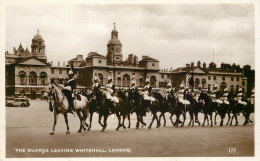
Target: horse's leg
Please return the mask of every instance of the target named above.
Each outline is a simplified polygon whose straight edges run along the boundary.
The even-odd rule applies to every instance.
[[[118,128],[117,126],[116,131],[118,131],[120,127],[121,119],[121,115],[120,117],[119,112],[116,112],[116,115],[118,119]],[[104,117],[104,119],[105,119],[105,118]],[[105,125],[105,124],[104,123],[104,125]]]
[[[210,116],[211,125],[209,126],[213,127],[213,121],[212,117],[213,113],[211,113]]]
[[[151,122],[149,126],[148,125],[148,129],[151,129],[151,127],[155,119],[155,115],[153,113],[153,117]]]
[[[131,113],[126,114],[128,115],[128,119],[129,125],[128,123],[128,128],[132,128],[131,127],[130,114]]]
[[[161,117],[163,116],[163,112],[161,112],[161,114],[159,116],[159,121],[161,125]]]
[[[87,127],[89,126],[86,121],[89,113],[88,114],[87,110],[83,110],[82,114],[83,112],[83,129],[85,132],[86,128]],[[85,126],[86,126],[86,127],[85,128]]]
[[[177,128],[180,121],[179,119],[180,115],[178,114],[176,114],[176,116],[175,127]]]
[[[200,127],[200,125],[201,124],[198,118],[198,112],[195,112],[195,119],[197,122]]]
[[[236,124],[234,125],[237,126],[238,124],[238,122],[237,115],[235,115]]]
[[[104,132],[105,128],[106,130],[107,124],[108,115],[104,115],[104,124],[102,125],[104,125],[102,130],[100,131],[103,132]]]
[[[81,133],[82,129],[82,125],[83,119],[79,110],[76,111],[78,118],[79,116],[80,123],[80,127],[78,131],[78,133]]]
[[[193,118],[193,115],[191,111],[189,111],[190,118],[190,122],[189,122],[188,126],[190,126]]]
[[[125,112],[123,115],[122,113],[122,118],[123,116],[122,120],[123,119],[121,127],[122,126],[125,130],[126,128],[125,124],[124,126],[126,116]]]
[[[172,119],[172,116],[175,114],[171,113],[170,119],[172,124],[173,124],[173,127],[175,125]]]
[[[215,115],[214,119],[215,117],[214,121],[215,126],[217,123],[216,118],[219,113],[218,113],[216,110]]]
[[[164,125],[162,126],[166,126],[166,120],[165,113],[163,113]]]
[[[105,126],[101,123],[102,115],[103,114],[99,114],[99,120],[98,121],[101,126],[103,127]]]
[[[183,122],[181,126],[182,128],[184,126],[186,118],[186,113],[184,111],[182,115],[183,115]],[[193,124],[194,126],[194,121]]]
[[[137,118],[136,129],[139,129],[139,114],[136,113]]]
[[[228,114],[228,120],[226,124],[227,126],[229,124],[230,118],[230,112],[226,113]]]
[[[88,128],[88,131],[90,131],[92,123],[93,112],[91,112],[90,115],[90,124]]]
[[[68,121],[67,113],[64,113],[65,122],[67,127],[67,129],[66,134],[70,134],[69,128]]]
[[[234,118],[236,114],[234,113],[231,118],[230,125],[231,126],[232,126],[233,118]]]
[[[51,131],[50,135],[54,135],[54,133],[57,121],[58,117],[58,113],[57,115],[56,112],[52,112],[54,113],[54,122],[52,132]]]
[[[142,126],[146,126],[146,124],[143,120],[143,116],[140,116],[140,118]]]
[[[206,116],[207,118],[207,113],[204,112],[204,120],[202,124],[202,128],[203,127],[205,126]]]
[[[159,117],[158,119],[157,112],[155,112],[155,118],[157,122],[157,124],[156,128],[159,128],[160,126]]]
[[[208,115],[211,115],[208,113],[206,117],[207,122],[207,126],[209,126],[210,122],[209,124],[209,119]]]

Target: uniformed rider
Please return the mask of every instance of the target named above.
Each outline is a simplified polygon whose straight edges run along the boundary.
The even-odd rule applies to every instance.
[[[93,79],[93,84],[92,89],[95,94],[101,90],[101,86],[99,82],[97,77],[95,75]]]
[[[222,98],[223,102],[225,105],[229,105],[229,93],[228,88],[225,88],[224,91],[223,97]]]
[[[184,104],[185,105],[189,105],[190,103],[188,100],[184,99],[184,93],[189,91],[186,89],[184,89],[184,83],[181,83],[179,93],[178,91],[177,97],[180,103]]]
[[[151,96],[152,89],[152,85],[151,87],[148,77],[145,82],[145,85],[142,93],[140,94],[143,94],[143,97],[145,101],[151,101],[151,103],[156,100],[155,99],[155,98]]]
[[[250,101],[251,105],[254,105],[255,99],[255,89],[253,87],[251,97],[250,96]]]
[[[76,88],[76,83],[74,78],[73,77],[73,72],[71,69],[68,73],[68,76],[69,78],[64,85],[65,86],[59,85],[63,88],[62,91],[67,98],[68,99],[69,107],[71,111],[74,111],[73,97],[72,96],[73,93]]]
[[[107,99],[112,101],[116,103],[119,103],[119,101],[117,97],[113,96],[113,95],[115,92],[115,86],[113,82],[112,83],[112,78],[110,75],[108,78],[108,82],[106,86],[106,92],[105,90],[106,97]]]
[[[165,92],[165,97],[167,101],[168,99],[169,96],[174,96],[175,94],[175,90],[176,89],[172,88],[172,84],[170,82],[167,84],[167,88]]]
[[[214,84],[212,94],[210,96],[212,100],[212,102],[214,102],[219,104],[223,104],[223,102],[224,101],[220,100],[220,91],[219,93],[217,84]]]
[[[245,105],[247,105],[247,103],[243,101],[244,97],[243,92],[241,87],[240,87],[238,92],[237,97],[238,104]]]

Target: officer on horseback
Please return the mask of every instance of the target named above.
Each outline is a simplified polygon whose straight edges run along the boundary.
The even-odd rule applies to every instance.
[[[255,89],[253,87],[252,91],[251,96],[249,100],[250,100],[251,105],[254,105],[255,99]]]
[[[65,86],[60,86],[63,88],[62,91],[67,98],[68,99],[69,107],[71,111],[74,111],[73,97],[72,96],[73,92],[76,88],[76,82],[74,78],[73,77],[73,72],[71,69],[68,73],[68,76],[69,78],[64,85]]]
[[[130,91],[133,92],[137,90],[136,81],[133,79],[131,82],[131,84]]]
[[[93,84],[92,89],[94,93],[95,94],[96,94],[101,90],[101,86],[99,82],[98,83],[98,79],[95,75],[93,79]]]
[[[167,90],[166,88],[165,95],[167,101],[168,99],[169,96],[174,96],[175,94],[175,89],[171,87],[173,86],[171,84],[170,81],[167,85]]]
[[[198,89],[195,94],[196,103],[197,102],[201,101],[199,99],[202,92],[203,92],[202,87],[203,86],[199,85]]]
[[[210,96],[212,100],[212,102],[218,103],[219,104],[223,104],[223,101],[220,100],[220,91],[219,93],[217,84],[214,84],[213,89],[213,91],[211,95]]]
[[[110,75],[108,78],[108,82],[106,86],[106,92],[105,90],[106,97],[107,99],[112,101],[116,103],[119,103],[119,101],[117,97],[113,96],[113,95],[115,92],[115,86],[113,82],[112,83],[112,78]]]
[[[145,101],[150,101],[151,103],[156,100],[155,99],[155,98],[151,96],[152,88],[151,84],[150,86],[149,78],[147,78],[145,82],[145,85],[142,93]]]
[[[183,98],[185,98],[184,95],[187,91],[188,92],[187,86],[185,90],[184,88],[184,83],[182,82],[180,86],[180,89],[178,94],[177,95],[179,102],[185,105],[189,105],[191,103],[187,100]]]
[[[237,97],[238,104],[244,105],[248,105],[247,104],[244,100],[243,102],[244,98],[243,92],[241,87],[240,87],[238,92]]]
[[[222,98],[223,102],[225,105],[229,105],[229,97],[230,97],[229,93],[228,88],[225,88],[224,91],[223,97]]]

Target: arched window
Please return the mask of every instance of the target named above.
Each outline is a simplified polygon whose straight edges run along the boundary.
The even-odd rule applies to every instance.
[[[236,88],[236,93],[238,93],[239,87],[239,85],[237,85]]]
[[[19,77],[20,86],[21,85],[25,85],[26,83],[26,73],[23,71],[22,71],[18,73]]]
[[[223,81],[220,85],[220,92],[223,93],[224,93],[224,90],[227,86],[228,85],[224,82]]]
[[[121,77],[118,77],[117,80],[117,86],[119,87],[123,86],[121,84]]]
[[[234,85],[231,85],[231,93],[234,93]]]
[[[37,85],[37,74],[34,72],[30,72],[29,77],[29,84],[32,85]]]
[[[150,80],[150,84],[152,87],[156,87],[156,77],[155,76],[151,76]]]
[[[45,72],[41,72],[40,75],[40,80],[42,85],[45,85],[47,80],[47,74]]]
[[[125,87],[126,86],[130,86],[130,76],[127,74],[126,73],[123,77],[123,86]]]
[[[212,91],[211,90],[211,84],[208,84],[208,92]]]
[[[199,88],[198,87],[200,83],[200,79],[198,78],[196,78],[195,81],[195,88]]]
[[[140,87],[144,86],[143,83],[143,78],[140,78],[139,81],[139,85]]]
[[[202,87],[203,89],[206,88],[206,79],[203,78],[201,82],[202,82]]]
[[[98,77],[100,85],[103,85],[103,76],[100,72],[98,75]]]

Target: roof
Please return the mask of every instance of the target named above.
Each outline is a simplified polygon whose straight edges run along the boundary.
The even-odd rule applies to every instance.
[[[198,68],[205,72],[206,73],[208,72],[204,69],[200,67],[196,67],[198,66],[194,67],[180,67],[172,71],[174,73],[187,72],[191,71],[197,68]]]
[[[42,34],[41,36],[38,32],[34,37],[33,39],[36,40],[43,40]]]
[[[160,62],[156,59],[152,58],[148,56],[146,56],[141,60],[139,61],[153,61]]]
[[[113,38],[108,41],[108,45],[112,44],[115,45],[122,45],[121,42],[118,38]]]
[[[106,57],[102,55],[97,53],[98,52],[91,52],[89,53],[87,58],[91,58],[95,57],[106,58]]]
[[[18,64],[22,62],[26,61],[32,58],[33,58],[45,64],[50,66],[50,64],[48,63],[46,63],[40,59],[34,56],[26,58],[25,58],[14,63],[14,64]]]

